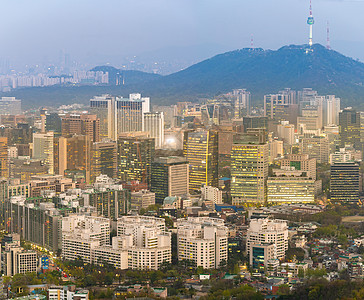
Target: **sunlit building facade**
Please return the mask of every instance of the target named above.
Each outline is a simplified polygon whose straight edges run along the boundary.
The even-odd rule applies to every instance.
[[[189,163],[189,187],[190,193],[192,193],[200,190],[203,185],[218,186],[218,135],[217,131],[211,130],[206,130],[198,129],[200,130],[189,132],[185,132],[184,141],[184,155]]]

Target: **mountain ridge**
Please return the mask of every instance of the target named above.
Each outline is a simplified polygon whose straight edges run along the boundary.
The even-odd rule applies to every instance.
[[[251,92],[253,101],[257,103],[262,101],[264,94],[275,93],[287,87],[297,90],[310,87],[316,90],[321,94],[334,94],[342,99],[343,105],[348,105],[356,107],[364,107],[364,64],[333,50],[329,50],[319,44],[315,44],[310,48],[306,45],[288,45],[275,50],[266,50],[259,48],[244,48],[219,54],[173,74],[164,76],[136,71],[129,71],[121,70],[108,66],[98,66],[92,70],[109,70],[112,83],[117,74],[123,78],[125,85],[117,86],[96,86],[31,88],[14,91],[10,94],[18,97],[29,103],[41,103],[43,98],[47,104],[50,99],[54,99],[53,103],[73,103],[77,102],[86,103],[95,95],[107,93],[126,96],[130,93],[139,92],[152,98],[152,103],[168,105],[181,101],[195,101],[201,98],[207,98],[239,88],[245,88]]]

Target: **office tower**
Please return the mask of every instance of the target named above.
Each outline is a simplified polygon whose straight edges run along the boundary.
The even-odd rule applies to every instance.
[[[290,169],[294,168],[294,170],[301,171],[305,173],[305,177],[307,177],[316,180],[316,159],[314,158],[310,158],[309,155],[299,154],[289,154],[284,158],[280,160],[282,169]]]
[[[285,253],[288,249],[288,230],[287,221],[282,220],[260,219],[251,219],[249,227],[247,231],[246,249],[249,257],[252,250],[252,246],[255,245],[265,243],[271,243],[275,245],[276,249],[277,258],[281,260],[285,258]]]
[[[21,100],[19,100],[14,97],[2,97],[0,100],[0,115],[6,115],[8,114],[13,115],[17,115],[21,114]]]
[[[268,145],[264,140],[260,134],[243,134],[235,137],[231,153],[231,193],[233,204],[238,205],[246,204],[259,205],[263,205],[266,200],[266,182],[268,175]]]
[[[189,188],[191,194],[199,191],[203,185],[218,186],[218,133],[213,130],[206,130],[200,129],[195,131],[185,132],[184,141],[184,147],[183,152],[189,164]]]
[[[113,237],[113,245],[125,245],[128,253],[128,267],[132,269],[144,269],[157,270],[163,262],[171,263],[171,233],[165,231],[165,220],[160,218],[141,216],[125,216],[117,220],[117,237]]]
[[[158,204],[163,204],[164,199],[167,197],[176,196],[180,196],[188,194],[189,190],[189,166],[187,161],[185,157],[175,157],[161,157],[157,158],[153,161],[151,170],[152,174],[151,179],[151,191],[155,192],[155,202]]]
[[[92,142],[98,142],[100,138],[100,121],[96,115],[92,115],[80,114],[82,115],[74,114],[66,114],[62,119],[62,137],[69,137],[73,135],[84,135],[89,137]]]
[[[204,185],[201,190],[202,200],[211,202],[213,204],[222,204],[223,202],[222,196],[222,192],[219,188],[208,186]]]
[[[317,106],[307,106],[307,107],[301,110],[301,114],[302,115],[297,118],[297,128],[299,133],[302,134],[311,132],[315,132],[323,127],[322,122],[322,115]]]
[[[140,191],[131,193],[131,210],[138,212],[143,208],[143,209],[147,209],[150,205],[154,205],[155,204],[155,200],[156,194],[147,190],[142,190]]]
[[[105,138],[111,139],[115,141],[117,139],[116,120],[116,98],[110,95],[103,95],[101,96],[96,96],[90,100],[90,113],[95,114],[100,121],[100,138],[101,140]]]
[[[327,95],[322,105],[323,121],[323,126],[330,125],[339,125],[339,121],[340,105],[341,103],[340,98],[337,98],[333,95]]]
[[[94,181],[96,177],[102,175],[106,175],[111,178],[117,178],[117,146],[116,142],[109,140],[110,141],[104,140],[105,141],[93,143],[92,147],[91,172],[91,180]]]
[[[48,173],[50,174],[54,174],[54,133],[52,132],[48,132],[46,133],[34,133],[33,136],[33,158],[38,159],[42,159],[47,167],[48,167]]]
[[[355,110],[351,108],[346,108],[339,113],[339,126],[340,142],[341,140],[340,146],[344,148],[346,144],[351,144],[356,150],[361,150],[360,127],[361,129],[360,120],[360,113]]]
[[[303,137],[300,143],[300,150],[302,154],[310,155],[308,156],[311,158],[315,158],[318,164],[319,163],[329,163],[330,146],[328,138],[326,135],[321,135],[322,136]]]
[[[277,253],[275,244],[271,243],[266,243],[252,244],[249,259],[250,265],[254,270],[258,270],[264,272],[265,269],[268,265],[268,261],[277,259]]]
[[[66,170],[78,170],[83,172],[86,182],[89,183],[91,179],[90,175],[91,167],[91,157],[92,143],[89,137],[84,135],[75,135],[68,138],[60,137],[57,145],[58,151],[58,155],[55,160],[55,163],[57,163],[58,169],[58,174],[64,175]]]
[[[118,98],[116,102],[116,125],[118,134],[126,132],[135,132],[143,130],[144,116],[143,118],[144,113],[150,112],[150,98],[146,97],[141,98],[141,94],[130,94],[129,99]]]
[[[284,172],[281,176],[273,177],[269,177],[267,181],[267,203],[269,204],[276,205],[296,203],[314,203],[315,197],[315,180],[306,177],[292,176],[288,170],[285,177]],[[300,172],[301,174],[304,172]]]
[[[62,132],[62,120],[58,113],[48,113],[50,114],[46,114],[45,128],[47,132],[52,131],[53,131],[55,136],[60,136]]]
[[[221,262],[225,261],[226,263],[228,256],[228,229],[223,222],[225,220],[205,217],[198,217],[194,218],[190,217],[187,219],[178,219],[177,224],[177,245],[178,259],[179,261],[186,260],[192,261],[197,267],[200,266],[206,269],[216,268],[220,267]]]
[[[354,162],[348,162],[346,163],[335,163],[331,165],[330,180],[330,192],[331,202],[336,203],[358,203],[359,199],[359,165]]]
[[[293,91],[289,90],[279,92],[278,94],[272,94],[264,96],[264,116],[274,121],[279,122],[284,120],[288,121],[292,124],[296,124],[297,120],[298,112],[298,106],[296,103],[296,95],[295,91]]]
[[[163,112],[146,112],[148,113],[144,113],[144,116],[143,131],[148,132],[150,137],[155,139],[155,145],[156,149],[160,149],[163,148],[164,142],[164,116]]]
[[[251,96],[250,92],[245,89],[234,89],[232,93],[233,97],[235,98],[234,105],[234,118],[242,118],[242,117],[250,114],[251,108]]]
[[[244,116],[243,119],[244,132],[246,133],[249,128],[263,128],[267,130],[268,130],[268,117],[254,116]]]
[[[6,137],[0,137],[0,177],[5,179],[9,178],[9,168],[8,149],[8,138]]]
[[[146,183],[150,186],[151,182],[151,165],[155,155],[155,140],[152,138],[146,137],[144,133],[140,134],[134,133],[124,134],[119,136],[118,141],[118,178],[124,181],[130,181],[137,180]]]
[[[278,137],[282,139],[286,144],[291,145],[295,143],[295,126],[287,121],[281,121],[281,124],[278,124],[277,127]]]

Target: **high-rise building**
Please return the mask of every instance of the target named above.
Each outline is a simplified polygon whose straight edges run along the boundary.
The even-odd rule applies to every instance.
[[[36,272],[38,268],[37,252],[32,250],[26,250],[18,245],[11,243],[7,243],[5,246],[5,250],[2,254],[2,260],[3,270],[4,276],[12,276],[16,274],[24,274],[34,272]]]
[[[57,251],[59,248],[60,237],[59,232],[61,216],[60,215],[55,208],[54,203],[39,203],[33,198],[25,199],[25,196],[15,196],[10,199],[5,200],[3,210],[4,213],[5,227],[7,231],[20,234],[22,239],[35,243],[52,251]]]
[[[268,117],[254,116],[244,116],[243,119],[244,132],[246,133],[248,129],[253,128],[263,128],[267,130],[268,130]]]
[[[89,137],[92,142],[98,142],[100,138],[100,121],[96,115],[78,114],[66,114],[62,119],[62,136],[67,137],[74,135],[84,135]]]
[[[284,259],[285,253],[288,249],[288,230],[287,221],[282,220],[260,219],[251,219],[249,227],[247,231],[246,249],[249,257],[251,253],[253,245],[265,243],[271,243],[275,245],[276,249],[277,259]]]
[[[202,200],[211,202],[213,204],[221,204],[223,203],[222,192],[223,191],[218,188],[204,185],[201,190]]]
[[[9,168],[8,149],[8,138],[6,137],[0,137],[0,177],[5,178],[7,179],[9,176]]]
[[[246,204],[261,205],[265,203],[266,199],[266,182],[268,175],[268,145],[260,135],[248,134],[235,136],[231,154],[231,193],[233,204],[238,205]]]
[[[195,131],[185,132],[184,141],[184,150],[183,148],[184,155],[189,163],[189,188],[190,192],[195,192],[199,191],[203,185],[218,186],[218,133],[213,130],[206,130],[200,129]]]
[[[50,113],[46,115],[45,130],[49,132],[49,131],[53,131],[55,136],[60,136],[62,132],[62,120],[58,113]]]
[[[19,100],[14,97],[2,97],[0,100],[0,115],[9,115],[7,114],[13,115],[17,115],[21,114],[21,100]]]
[[[134,133],[124,134],[119,136],[118,143],[118,178],[124,181],[131,181],[136,180],[147,183],[150,187],[151,181],[151,165],[155,155],[155,140],[152,138],[146,137],[145,133],[140,134]]]
[[[293,145],[295,142],[295,126],[287,121],[282,121],[280,122],[282,123],[277,125],[277,129],[278,137],[282,139],[285,143],[289,145]]]
[[[115,141],[117,139],[116,116],[116,98],[108,94],[100,96],[96,96],[90,100],[90,112],[96,115],[100,121],[100,138],[101,140],[105,138],[111,139]]]
[[[361,126],[360,121],[360,113],[355,110],[351,108],[345,108],[339,115],[339,131],[341,143],[340,142],[341,147],[345,147],[345,144],[351,144],[356,150],[361,150],[361,145],[360,130]]]
[[[144,113],[150,112],[150,98],[146,97],[141,97],[141,94],[130,94],[129,99],[118,98],[116,102],[116,122],[117,130],[118,134],[126,132],[135,132],[143,130],[144,117]]]
[[[48,168],[48,173],[50,174],[54,174],[54,133],[52,132],[49,132],[45,133],[34,133],[33,136],[33,158],[38,159],[43,159],[45,164]]]
[[[359,165],[354,162],[347,162],[345,163],[335,163],[331,165],[330,180],[330,192],[331,202],[336,203],[358,203],[359,199]]]
[[[225,220],[205,217],[198,217],[194,218],[190,217],[187,219],[178,219],[177,224],[177,242],[178,260],[189,260],[195,263],[196,266],[201,266],[206,269],[218,268],[223,261],[227,261],[228,255],[228,229],[223,222]]]
[[[155,202],[158,204],[163,204],[164,199],[167,197],[176,196],[180,196],[188,194],[189,190],[189,166],[187,161],[185,157],[159,157],[153,161],[151,170],[152,174],[151,179],[151,191],[155,192]]]
[[[280,92],[277,94],[264,95],[264,116],[268,118],[277,122],[284,121],[284,120],[288,121],[292,124],[296,124],[297,120],[298,112],[298,106],[296,103],[296,92],[289,89]]]
[[[155,139],[155,145],[156,149],[159,149],[163,147],[164,143],[164,113],[162,112],[145,112],[144,115],[143,131],[148,132],[150,137]]]
[[[85,179],[88,184],[91,179],[91,157],[92,143],[89,137],[84,135],[75,135],[69,138],[60,137],[58,143],[58,152],[55,161],[58,167],[58,174],[64,175],[66,170],[78,170],[84,172]]]
[[[91,180],[94,181],[97,176],[102,175],[106,175],[111,178],[117,178],[117,145],[115,141],[109,140],[110,141],[104,140],[105,141],[93,143],[92,148],[91,171]]]
[[[245,89],[234,89],[232,93],[235,99],[234,108],[234,117],[237,118],[241,118],[246,115],[249,115],[251,110],[251,96],[250,92]]]
[[[305,137],[301,139],[300,146],[300,150],[302,154],[310,155],[308,156],[311,158],[315,158],[318,163],[329,163],[330,146],[328,138],[326,135],[321,135],[319,136]]]
[[[108,95],[97,96],[90,100],[90,112],[97,115],[100,120],[100,138],[108,138],[113,140],[117,140],[118,134],[126,132],[134,132],[143,130],[144,114],[150,112],[150,98],[146,97],[141,97],[141,94],[130,94],[129,98],[115,97]]]

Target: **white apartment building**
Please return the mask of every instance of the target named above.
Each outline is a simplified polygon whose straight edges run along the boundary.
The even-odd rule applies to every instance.
[[[165,220],[160,218],[143,216],[125,216],[117,220],[117,230],[118,236],[113,239],[113,248],[117,244],[128,251],[128,268],[135,269],[158,269],[159,267],[164,261],[171,262],[171,234],[165,231]]]
[[[285,253],[288,248],[288,229],[287,222],[283,220],[257,219],[252,219],[249,227],[247,232],[247,236],[246,247],[249,258],[250,256],[251,247],[256,244],[268,243],[272,243],[276,245],[276,251],[278,259],[282,259],[285,257]]]
[[[74,260],[81,257],[85,262],[90,263],[93,261],[91,251],[94,247],[106,245],[110,243],[110,220],[106,218],[81,215],[72,215],[62,219],[62,255],[65,259]]]
[[[171,234],[165,231],[165,220],[153,217],[133,216],[126,216],[118,219],[117,224],[118,236],[113,238],[111,246],[109,242],[110,236],[110,230],[109,219],[85,216],[73,215],[62,220],[62,256],[66,259],[73,260],[81,257],[85,262],[99,264],[108,263],[117,268],[124,269],[152,269],[157,270],[164,261],[171,262]]]
[[[187,219],[181,219],[177,221],[177,236],[178,258],[180,260],[192,260],[197,266],[201,266],[206,269],[214,268],[218,268],[222,261],[227,261],[228,255],[228,229],[224,224],[224,220],[206,217],[198,217],[194,218],[190,217]]]
[[[215,187],[205,185],[201,188],[202,194],[202,199],[206,201],[212,201],[212,203],[217,204],[222,204],[223,202],[222,195],[222,191]]]

